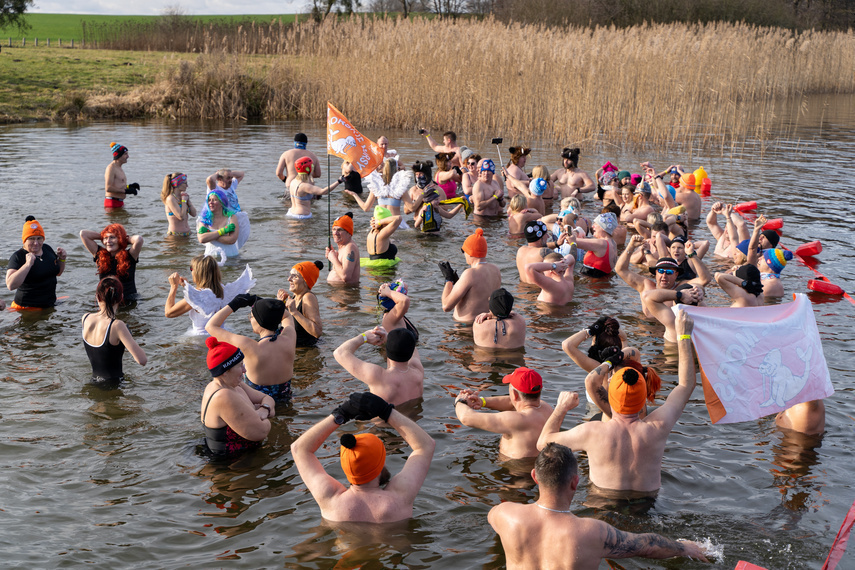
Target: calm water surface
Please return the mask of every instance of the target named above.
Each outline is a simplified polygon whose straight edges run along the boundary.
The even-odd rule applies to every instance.
[[[500,377],[522,363],[543,373],[546,399],[553,404],[560,390],[583,390],[584,374],[560,351],[561,340],[604,314],[618,315],[632,340],[663,373],[666,391],[676,383],[676,354],[663,350],[661,327],[641,319],[637,294],[616,277],[606,283],[577,278],[576,300],[564,309],[535,304],[536,291],[519,286],[513,259],[518,241],[508,237],[504,220],[485,224],[490,261],[498,264],[530,327],[526,352],[508,358],[473,352],[471,332],[440,310],[441,277],[435,262],[446,258],[462,270],[461,242],[476,226],[461,217],[447,223],[439,239],[401,231],[395,237],[403,262],[395,273],[409,283],[413,300],[410,316],[422,332],[420,351],[426,368],[425,398],[417,410],[420,424],[438,441],[436,455],[410,521],[375,529],[326,524],[298,475],[289,452],[291,442],[350,393],[365,388],[336,365],[331,353],[340,342],[380,322],[374,292],[388,277],[364,272],[359,290],[331,290],[322,279],[315,288],[323,311],[325,338],[318,347],[297,352],[294,407],[280,411],[263,449],[229,464],[214,464],[201,456],[200,396],[208,377],[202,340],[184,336],[190,319],[162,317],[170,272],[189,274],[189,259],[203,250],[196,242],[168,241],[159,191],[165,172],[187,172],[194,204],[203,205],[204,178],[222,165],[248,171],[238,194],[252,221],[252,236],[241,256],[224,267],[225,280],[233,280],[249,262],[259,282],[253,293],[273,296],[296,261],[322,259],[327,240],[326,201],[315,204],[315,219],[302,224],[285,219],[284,185],[273,176],[277,159],[297,131],[309,133],[310,149],[323,156],[323,124],[225,124],[92,123],[84,126],[30,125],[0,127],[0,194],[7,214],[0,235],[4,260],[19,247],[22,219],[32,213],[44,224],[48,244],[69,250],[69,263],[57,292],[70,298],[50,312],[0,314],[0,497],[0,547],[9,566],[173,567],[402,568],[497,568],[505,565],[500,545],[485,516],[500,501],[530,501],[536,497],[526,462],[498,463],[498,436],[460,426],[453,414],[453,395],[462,386],[483,386],[492,394],[507,393]],[[733,567],[741,558],[769,568],[819,568],[852,500],[853,338],[852,304],[811,294],[836,392],[826,403],[828,432],[820,442],[803,441],[777,432],[772,418],[729,426],[711,426],[699,387],[668,442],[656,509],[640,517],[585,508],[586,488],[581,488],[575,504],[578,514],[602,518],[624,529],[706,541],[719,553],[713,565],[639,560],[620,562],[624,568]],[[855,113],[850,99],[841,99],[799,118],[795,135],[762,152],[754,148],[736,156],[617,152],[584,150],[580,166],[592,173],[606,158],[625,166],[651,158],[659,168],[674,162],[710,172],[716,197],[735,202],[756,199],[769,217],[785,217],[785,246],[821,238],[824,248],[818,269],[851,292],[852,209],[840,181],[855,178]],[[126,382],[109,392],[88,384],[90,369],[80,340],[80,316],[94,309],[95,268],[76,235],[81,228],[98,229],[115,220],[146,239],[136,280],[143,300],[123,317],[150,358],[144,369],[125,357]],[[128,198],[126,211],[108,216],[103,212],[103,174],[114,139],[129,147],[128,179],[142,184],[141,196]],[[372,138],[386,133],[407,162],[432,157],[422,139],[410,133],[365,131]],[[783,274],[786,293],[805,292],[810,270],[792,261]],[[335,192],[331,215],[355,210],[361,249],[369,216]],[[530,165],[559,166],[559,148],[535,143]],[[407,447],[393,434],[385,434],[392,472],[399,470]],[[343,481],[333,440],[319,452],[323,463]],[[488,135],[459,141],[495,159]],[[240,314],[232,319],[239,332],[252,333]],[[710,288],[711,304],[725,304],[721,290]],[[363,348],[359,355],[381,361],[373,349]],[[570,413],[564,427],[575,425],[580,414]],[[851,553],[840,567],[855,568]],[[709,237],[705,225],[693,237]]]

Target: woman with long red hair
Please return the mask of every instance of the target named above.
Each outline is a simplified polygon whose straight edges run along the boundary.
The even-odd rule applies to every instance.
[[[125,303],[139,298],[135,283],[135,270],[143,243],[143,238],[138,235],[129,237],[125,229],[121,224],[115,223],[107,225],[101,232],[87,230],[81,230],[80,237],[84,247],[92,254],[98,270],[99,280],[114,274],[122,282]],[[103,246],[98,244],[96,240],[100,240]]]

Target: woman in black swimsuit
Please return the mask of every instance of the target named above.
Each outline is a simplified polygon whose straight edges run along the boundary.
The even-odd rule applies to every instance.
[[[394,216],[389,209],[383,206],[376,206],[374,210],[374,215],[371,219],[371,228],[368,234],[367,241],[367,249],[371,260],[385,259],[394,260],[397,254],[397,247],[391,241],[391,236],[398,228],[402,219],[400,215]]]
[[[124,322],[116,319],[116,310],[123,300],[123,286],[115,276],[108,276],[101,280],[96,289],[96,297],[99,307],[99,312],[84,315],[82,321],[84,346],[93,370],[93,382],[116,386],[123,378],[122,357],[126,348],[137,363],[144,366],[147,361],[146,354],[133,338]]]
[[[270,418],[275,416],[275,403],[272,397],[249,387],[242,382],[246,368],[242,363],[245,355],[236,347],[228,343],[218,341],[215,337],[210,337],[205,341],[208,347],[207,364],[213,378],[204,391],[201,407],[201,417],[208,449],[216,455],[229,455],[259,447],[271,428]]]
[[[301,347],[314,346],[317,342],[322,333],[322,325],[317,297],[311,291],[319,276],[323,263],[319,261],[298,263],[292,268],[288,278],[289,292],[279,288],[277,298],[285,302],[287,309],[293,318],[296,332],[296,346]],[[288,296],[290,291],[293,297]]]

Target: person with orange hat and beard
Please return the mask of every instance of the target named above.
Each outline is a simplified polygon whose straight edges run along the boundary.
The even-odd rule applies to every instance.
[[[465,239],[462,249],[469,268],[464,271],[461,278],[446,260],[438,264],[445,280],[441,299],[443,312],[454,311],[454,320],[472,324],[478,315],[489,311],[489,293],[501,287],[501,273],[496,265],[485,262],[487,251],[487,243],[481,228],[477,228],[475,233]]]
[[[293,319],[296,333],[296,346],[301,347],[315,346],[322,333],[322,324],[317,297],[311,291],[319,276],[323,263],[319,261],[314,262],[301,262],[292,267],[288,277],[289,293],[282,289],[278,289],[277,298],[285,303],[287,310]],[[293,297],[289,296],[290,291]]]
[[[246,293],[235,296],[225,307],[213,315],[205,327],[207,332],[221,342],[227,342],[239,348],[246,356],[244,380],[249,387],[269,395],[278,402],[288,403],[291,399],[291,381],[293,374],[296,334],[292,317],[286,310],[285,303],[278,299],[263,298]],[[223,326],[228,316],[244,307],[251,307],[249,319],[253,332],[259,336],[258,340],[225,330]]]
[[[291,450],[298,472],[321,510],[322,517],[329,521],[383,523],[404,520],[412,517],[414,500],[426,478],[435,449],[435,441],[417,424],[399,412],[381,397],[366,392],[353,394],[328,416],[313,426],[292,443]],[[342,435],[340,458],[342,468],[350,484],[347,488],[328,473],[315,454],[329,436],[344,423],[353,419],[365,421],[376,417],[386,422],[397,431],[412,450],[401,471],[392,477],[385,465],[386,453],[384,444],[375,434],[367,433]]]
[[[43,308],[52,307],[56,302],[56,293],[57,277],[62,274],[66,266],[66,251],[60,247],[55,251],[45,243],[45,233],[40,223],[32,216],[27,216],[22,231],[23,246],[10,257],[6,274],[6,286],[11,291],[17,290],[12,306],[17,309],[30,308]],[[6,307],[0,300],[1,309]]]
[[[205,434],[206,445],[213,454],[222,456],[235,454],[259,447],[271,428],[270,418],[275,416],[275,401],[271,396],[252,389],[242,382],[246,369],[243,363],[244,355],[238,347],[226,342],[221,342],[212,336],[205,341],[208,347],[207,364],[213,380],[205,388],[202,399],[201,418]]]
[[[691,338],[694,322],[683,310],[676,310],[676,324],[678,335],[679,367],[679,383],[670,393],[663,404],[643,418],[638,417],[649,395],[645,378],[632,367],[621,368],[609,381],[608,400],[611,410],[611,420],[599,422],[583,422],[567,431],[559,431],[565,415],[580,403],[576,392],[561,392],[555,409],[544,427],[537,444],[539,450],[552,441],[578,451],[587,451],[592,488],[589,494],[607,498],[629,500],[648,499],[651,504],[661,485],[661,465],[667,439],[691,396],[696,384],[696,374]]]
[[[538,450],[536,444],[542,429],[552,412],[552,407],[541,401],[542,379],[539,373],[526,367],[519,367],[513,373],[503,377],[503,383],[508,384],[508,396],[481,397],[477,390],[465,389],[460,392],[455,402],[455,412],[462,425],[502,434],[499,447],[499,451],[503,459],[516,459],[537,456]],[[494,410],[499,413],[480,413],[488,409]]]
[[[332,225],[332,237],[338,249],[336,250],[328,246],[325,251],[330,267],[327,279],[328,284],[343,285],[358,285],[360,277],[360,253],[358,247],[353,241],[354,224],[352,212],[347,212],[335,220]]]

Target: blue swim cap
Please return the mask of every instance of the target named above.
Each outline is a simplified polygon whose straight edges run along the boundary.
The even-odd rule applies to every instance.
[[[489,159],[482,160],[481,171],[489,171],[493,173],[495,173],[495,165],[493,161]]]

